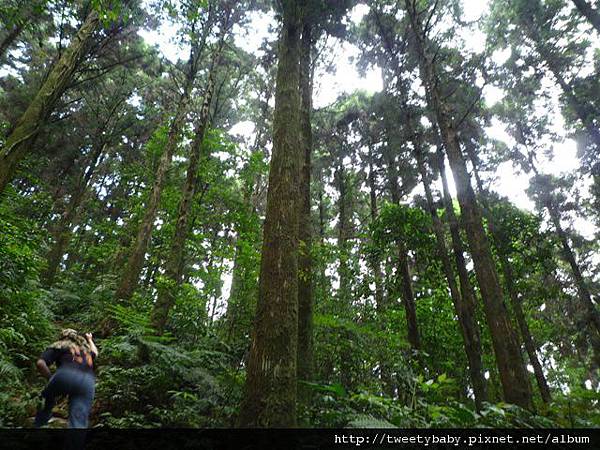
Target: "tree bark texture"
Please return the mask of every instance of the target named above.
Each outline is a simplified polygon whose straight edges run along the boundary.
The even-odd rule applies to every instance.
[[[68,47],[53,67],[46,79],[24,113],[19,119],[7,137],[4,145],[0,150],[0,196],[13,178],[19,163],[26,155],[32,151],[34,142],[41,129],[46,123],[50,115],[71,81],[74,74],[88,50],[93,38],[93,35],[99,24],[99,14],[93,9],[87,17]]]
[[[300,5],[295,1],[287,0],[282,2],[283,12],[283,23],[280,37],[275,99],[273,148],[270,169],[259,284],[259,295],[247,369],[245,391],[240,410],[239,425],[245,427],[293,427],[296,422],[298,311],[298,238],[300,201],[298,192],[302,154],[300,135],[300,94],[299,90],[300,26]]]
[[[439,256],[448,284],[452,301],[458,317],[469,367],[469,372],[475,399],[476,409],[481,410],[483,402],[487,400],[485,379],[483,373],[482,354],[479,327],[475,315],[473,302],[468,305],[464,303],[456,281],[454,270],[446,247],[444,227],[437,213],[430,185],[431,181],[427,173],[423,154],[420,148],[416,146],[415,154],[433,224],[433,229],[436,239]],[[470,285],[467,289],[471,290]]]
[[[308,381],[312,380],[314,368],[313,363],[313,296],[312,231],[311,208],[311,180],[312,132],[311,123],[312,101],[311,60],[312,36],[312,25],[304,21],[302,29],[300,64],[300,75],[301,112],[300,121],[303,155],[300,182],[299,251],[298,258],[298,346],[297,367],[299,380]]]

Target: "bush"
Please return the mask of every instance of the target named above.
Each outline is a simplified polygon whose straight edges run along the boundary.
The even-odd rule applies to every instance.
[[[35,360],[49,339],[53,337],[55,332],[51,322],[52,315],[49,306],[45,301],[45,292],[39,287],[38,276],[43,263],[33,250],[39,246],[39,237],[32,232],[35,228],[32,224],[25,220],[10,219],[0,210],[0,294],[0,426],[9,426],[22,425],[27,417],[35,410],[37,393],[32,393],[30,388],[24,385],[27,369],[31,369]]]

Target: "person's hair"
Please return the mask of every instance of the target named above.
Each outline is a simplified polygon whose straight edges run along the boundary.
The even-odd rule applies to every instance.
[[[50,348],[53,348],[63,350],[68,350],[74,355],[79,355],[82,351],[87,354],[91,354],[91,349],[86,339],[82,336],[74,329],[67,328],[62,330],[57,341],[50,345]]]

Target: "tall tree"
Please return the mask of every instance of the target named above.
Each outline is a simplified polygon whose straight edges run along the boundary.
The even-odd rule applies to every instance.
[[[273,152],[271,158],[259,285],[259,295],[248,364],[245,391],[240,411],[239,425],[249,427],[293,427],[296,421],[298,311],[298,214],[300,201],[298,193],[302,152],[300,128],[300,108],[299,73],[302,2],[286,0],[281,2],[282,26],[280,38],[273,125]]]
[[[299,75],[300,83],[301,105],[300,126],[303,155],[300,183],[299,242],[298,271],[298,345],[297,360],[298,380],[310,381],[313,376],[313,309],[314,299],[313,284],[312,241],[311,192],[312,150],[313,144],[311,120],[312,106],[312,65],[311,56],[313,44],[313,31],[312,16],[304,10],[302,24],[302,33],[300,49],[300,70]]]
[[[561,257],[567,263],[578,294],[580,304],[585,314],[589,339],[594,355],[595,364],[600,366],[600,314],[593,300],[589,285],[584,276],[581,265],[571,244],[568,235],[561,222],[563,214],[563,205],[568,203],[566,199],[558,190],[557,179],[541,172],[538,167],[539,153],[547,151],[546,145],[547,139],[556,139],[548,129],[549,127],[547,114],[539,114],[533,104],[531,90],[524,90],[521,88],[510,94],[510,97],[495,108],[496,112],[508,122],[508,129],[514,138],[515,143],[506,154],[512,160],[514,164],[526,173],[533,175],[530,181],[529,193],[536,202],[537,207],[541,210],[546,210],[561,247]]]
[[[451,296],[458,318],[469,366],[469,371],[475,399],[476,409],[481,410],[483,402],[487,400],[486,385],[483,372],[482,355],[479,326],[475,314],[475,303],[470,296],[471,292],[470,286],[466,288],[466,303],[456,283],[455,273],[446,246],[444,229],[436,208],[431,190],[431,181],[425,163],[425,157],[419,135],[414,140],[414,152],[425,193],[428,207],[433,220],[433,230],[435,235],[439,257],[449,286]]]
[[[178,209],[175,230],[165,265],[165,274],[164,285],[159,290],[152,314],[152,325],[161,334],[167,321],[169,311],[174,304],[177,291],[182,281],[184,261],[184,248],[189,232],[189,226],[192,204],[198,183],[198,170],[200,161],[202,157],[203,144],[206,132],[210,124],[210,110],[215,89],[215,73],[219,68],[225,41],[233,23],[230,5],[225,4],[222,13],[220,37],[213,54],[204,91],[204,97],[194,132],[194,137],[191,145],[186,178],[183,188],[182,196]]]
[[[503,292],[498,277],[489,242],[482,224],[481,212],[475,196],[460,145],[454,120],[452,110],[447,103],[447,98],[440,93],[440,83],[435,62],[428,39],[429,25],[422,23],[423,14],[415,0],[405,0],[406,11],[412,32],[416,52],[420,63],[421,77],[426,89],[428,105],[435,117],[450,164],[456,185],[462,220],[466,231],[479,285],[482,295],[487,322],[489,326],[503,389],[505,400],[527,408],[531,407],[531,394],[528,377],[517,340],[505,305]],[[427,13],[431,17],[435,13],[435,9]]]
[[[549,403],[551,400],[551,393],[538,356],[538,347],[535,342],[524,314],[522,302],[523,293],[518,292],[512,267],[505,250],[506,237],[502,235],[496,224],[491,212],[491,207],[488,198],[488,193],[484,187],[480,174],[480,162],[471,143],[464,144],[473,168],[473,174],[475,178],[477,187],[488,229],[499,260],[504,282],[519,329],[521,337],[530,360],[543,403]]]
[[[174,152],[181,138],[181,134],[189,109],[190,97],[199,68],[201,54],[207,37],[212,27],[212,10],[209,9],[201,30],[196,29],[200,22],[201,6],[193,5],[184,13],[191,18],[188,33],[190,40],[190,54],[186,65],[183,86],[176,102],[174,113],[169,123],[167,135],[154,177],[153,184],[149,194],[144,214],[139,225],[134,239],[129,247],[129,255],[116,289],[115,298],[118,302],[130,299],[138,285],[140,274],[143,267],[145,257],[152,234],[154,223],[159,206],[161,197]]]

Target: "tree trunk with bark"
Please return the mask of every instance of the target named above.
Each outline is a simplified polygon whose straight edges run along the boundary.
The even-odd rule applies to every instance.
[[[0,150],[0,196],[13,178],[19,163],[25,156],[33,150],[34,141],[52,113],[61,97],[72,80],[73,76],[89,49],[95,31],[99,25],[99,13],[92,9],[68,47],[53,67],[44,82],[26,110],[6,138],[4,145]]]
[[[298,190],[302,157],[300,122],[299,64],[300,54],[300,6],[297,1],[285,0],[281,2],[283,19],[279,45],[279,58],[277,71],[273,134],[273,149],[270,167],[266,214],[264,225],[262,255],[259,282],[259,292],[256,315],[247,367],[245,391],[240,410],[239,425],[245,427],[293,427],[296,423],[298,310],[298,240],[300,199]]]
[[[301,112],[300,118],[301,140],[304,156],[301,169],[300,188],[299,239],[298,272],[298,350],[297,363],[298,379],[302,381],[311,381],[313,377],[313,295],[312,232],[311,207],[311,179],[312,133],[311,122],[312,100],[311,60],[312,38],[312,25],[304,21],[302,30],[300,64],[300,76]]]
[[[168,317],[169,312],[175,302],[177,292],[182,283],[185,245],[189,234],[189,224],[193,201],[198,183],[198,168],[201,160],[204,156],[202,151],[205,134],[210,125],[210,109],[215,89],[215,73],[219,66],[225,35],[224,31],[214,55],[209,72],[203,101],[197,123],[194,132],[194,138],[191,144],[185,183],[183,187],[182,195],[179,205],[175,230],[165,264],[165,285],[159,287],[158,296],[151,314],[151,324],[159,334],[163,333]]]
[[[470,178],[448,107],[442,97],[439,86],[439,80],[435,71],[434,62],[427,48],[428,44],[420,20],[416,5],[412,0],[406,0],[405,3],[413,34],[421,68],[421,77],[426,88],[429,107],[434,114],[455,180],[462,218],[473,259],[476,274],[484,303],[484,310],[489,327],[504,394],[505,401],[527,408],[531,407],[531,394],[528,377],[514,330],[511,323],[488,240],[482,222],[481,212],[470,182]]]
[[[503,250],[502,239],[492,216],[490,207],[482,181],[479,174],[479,160],[471,147],[466,149],[473,166],[473,171],[483,207],[484,214],[487,222],[489,232],[491,235],[500,263],[504,280],[514,314],[519,328],[520,334],[531,363],[543,403],[549,403],[551,400],[551,395],[549,387],[537,354],[538,348],[529,328],[522,306],[522,300],[519,298],[512,268],[507,256]]]
[[[475,292],[468,272],[464,255],[465,249],[461,235],[459,222],[455,214],[453,200],[451,196],[445,171],[444,157],[441,146],[438,146],[437,153],[437,169],[442,181],[443,200],[448,224],[449,225],[453,252],[459,280],[462,302],[462,306],[465,316],[473,317],[473,323],[476,328],[470,331],[473,340],[474,350],[483,353],[481,349],[480,330],[476,320],[477,300]],[[483,384],[479,389],[485,393],[485,397],[488,398],[487,383],[484,377]],[[483,366],[478,368],[476,364],[472,369],[483,373]]]
[[[537,354],[538,348],[532,335],[524,313],[520,299],[516,290],[514,277],[510,264],[504,255],[500,255],[503,274],[513,309],[525,348],[528,354],[534,373],[543,403],[550,403],[552,399],[550,389],[543,371],[543,369]]]
[[[166,144],[158,164],[153,185],[146,206],[145,211],[135,238],[130,247],[129,255],[115,294],[115,300],[119,302],[130,299],[137,287],[141,271],[143,267],[145,257],[152,234],[154,223],[159,206],[162,192],[174,151],[178,143],[188,109],[189,95],[192,83],[189,77],[188,81],[180,97],[176,111],[170,125]]]
[[[469,367],[469,372],[474,394],[476,409],[481,410],[483,402],[487,400],[485,379],[483,375],[482,354],[479,327],[476,319],[473,301],[469,298],[470,304],[465,304],[462,297],[457,284],[453,267],[446,247],[444,227],[437,213],[431,189],[431,181],[427,171],[422,150],[415,144],[415,154],[433,224],[433,229],[436,239],[439,257],[449,286],[451,296],[458,318]],[[470,285],[467,289],[471,291]]]

